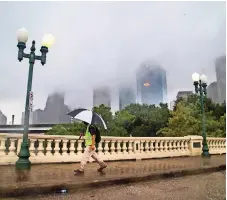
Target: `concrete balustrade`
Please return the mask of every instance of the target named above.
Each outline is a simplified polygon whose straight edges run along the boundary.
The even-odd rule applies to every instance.
[[[226,152],[226,138],[217,138],[211,137],[213,138],[208,138],[207,141],[209,148],[210,155],[211,154],[225,154]]]
[[[202,152],[202,136],[186,136],[184,137],[102,137],[102,141],[97,146],[96,152],[106,161],[109,160],[126,160],[160,158],[169,157],[192,156],[199,156]],[[30,153],[30,161],[33,163],[50,163],[73,162],[80,162],[84,149],[84,140],[79,140],[78,136],[35,135],[29,135]],[[10,164],[14,164],[18,158],[17,156],[20,150],[22,139],[22,134],[0,134],[0,165]],[[210,150],[210,154],[226,154],[226,138],[207,138],[208,144]],[[92,162],[93,158],[89,161]]]

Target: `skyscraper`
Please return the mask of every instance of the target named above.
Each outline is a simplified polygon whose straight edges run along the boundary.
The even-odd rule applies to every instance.
[[[29,118],[30,124],[59,124],[70,123],[71,121],[71,117],[67,115],[70,111],[70,110],[67,105],[64,104],[64,95],[60,93],[54,93],[50,95],[49,95],[46,102],[46,105],[44,109],[45,110],[37,109],[32,112],[30,112],[30,120]],[[23,125],[24,117],[24,113],[22,113],[22,123]]]
[[[33,123],[34,120],[32,119],[34,119],[33,116],[33,114],[36,112],[30,112],[29,119],[29,124],[34,124],[34,121]],[[24,125],[25,112],[22,112],[21,124]]]
[[[152,104],[159,105],[160,102],[166,102],[167,94],[166,72],[166,71],[157,64],[149,63],[143,63],[138,70],[136,75],[137,79],[137,101],[140,103],[152,105]]]
[[[181,98],[185,98],[188,97],[188,96],[193,94],[193,92],[191,91],[179,91],[177,94],[177,98],[176,96],[177,99]]]
[[[72,122],[71,121],[71,117],[66,114],[70,112],[70,111],[67,105],[64,104],[64,94],[58,93],[54,93],[50,95],[49,95],[47,99],[46,106],[44,110],[45,114],[45,121],[50,124],[68,123]]]
[[[219,102],[218,93],[217,86],[217,82],[212,82],[207,88],[207,97],[211,99],[214,103],[218,103]]]
[[[7,123],[7,118],[1,111],[0,109],[0,125],[6,125]]]
[[[174,99],[173,102],[172,100],[169,104],[169,109],[172,110],[173,110],[175,103]]]
[[[218,58],[217,58],[215,62],[215,66],[217,81],[217,89],[219,101],[219,103],[224,103],[222,102],[226,101],[226,56],[222,56]]]
[[[107,87],[99,87],[101,88],[97,88],[93,90],[93,107],[100,106],[98,105],[104,104],[106,106],[111,107],[111,98],[110,89]]]
[[[119,89],[119,109],[121,110],[125,108],[126,106],[131,104],[136,103],[136,99],[135,92],[133,88],[134,87],[126,86],[121,86]]]

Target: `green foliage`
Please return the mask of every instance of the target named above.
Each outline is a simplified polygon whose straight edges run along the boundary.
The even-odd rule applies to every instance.
[[[202,121],[200,97],[194,94],[184,98],[180,98],[177,100],[173,111],[169,111],[167,104],[162,103],[158,106],[153,105],[139,104],[133,104],[129,105],[122,110],[117,112],[113,116],[110,108],[103,105],[92,108],[96,113],[100,114],[106,123],[108,128],[106,131],[102,126],[98,126],[102,136],[128,136],[130,135],[140,137],[147,137],[162,136],[177,137],[189,135],[202,135]],[[210,99],[205,97],[204,100],[204,105],[206,121],[206,132],[208,136],[215,137],[226,137],[226,107],[225,103],[221,104],[221,105],[213,103]],[[47,134],[60,135],[79,135],[81,131],[85,131],[86,128],[83,123],[75,123],[71,124],[57,125],[47,132]]]
[[[84,131],[86,128],[84,124],[82,123],[74,122],[76,123],[68,124],[59,124],[55,126],[53,126],[50,130],[45,133],[48,135],[78,135],[76,136],[80,135],[81,131]]]
[[[202,118],[201,109],[200,96],[194,94],[184,98],[178,99],[175,106],[175,110],[173,111],[169,120],[167,126],[161,129],[157,133],[161,136],[175,136],[198,135],[202,135]],[[204,98],[205,122],[206,132],[208,136],[215,137],[225,137],[226,131],[225,133],[226,126],[225,115],[225,103],[221,105],[213,103],[210,98]]]
[[[114,121],[114,125],[118,127],[123,127],[127,132],[128,137],[132,132],[135,125],[134,125],[136,118],[136,116],[131,114],[126,110],[122,110],[122,111],[119,112],[119,111],[115,113]]]
[[[98,106],[100,107],[95,107],[94,106],[93,111],[99,114],[103,118],[107,125],[108,124],[111,122],[112,122],[113,117],[112,115],[111,108],[106,106],[102,104],[103,105]]]
[[[183,102],[179,102],[176,106],[176,111],[174,111],[172,112],[172,116],[170,119],[169,117],[168,126],[161,129],[157,132],[160,136],[174,137],[179,136],[194,135],[200,131],[200,124],[198,120],[197,120],[195,116],[196,114],[193,109],[194,106],[193,105],[185,106]]]

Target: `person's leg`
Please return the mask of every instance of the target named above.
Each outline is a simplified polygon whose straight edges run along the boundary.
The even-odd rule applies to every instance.
[[[105,163],[96,152],[95,150],[93,151],[92,152],[91,156],[100,166],[101,167],[97,170],[100,172],[105,168],[108,166],[105,164]]]
[[[80,164],[80,168],[79,169],[74,171],[75,172],[84,172],[84,168],[88,161],[89,161],[92,151],[91,153],[90,147],[86,147],[84,153]]]

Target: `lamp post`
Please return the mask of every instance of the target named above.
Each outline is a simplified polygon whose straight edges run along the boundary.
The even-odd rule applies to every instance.
[[[17,34],[18,46],[17,44],[18,50],[18,59],[21,63],[24,57],[29,59],[29,69],[27,87],[25,110],[24,126],[23,139],[20,151],[18,155],[19,158],[16,163],[16,169],[30,169],[31,165],[31,163],[29,159],[30,155],[29,150],[28,136],[29,126],[29,114],[30,116],[29,101],[30,93],[32,88],[33,68],[35,61],[36,60],[40,60],[43,66],[46,62],[46,55],[48,52],[48,48],[53,44],[54,40],[53,36],[50,34],[44,35],[42,42],[41,52],[41,56],[39,56],[35,55],[35,42],[33,39],[32,44],[32,45],[30,49],[31,50],[30,54],[28,54],[24,53],[24,49],[26,48],[26,43],[28,39],[28,33],[26,29],[22,28],[18,30]]]
[[[205,121],[204,104],[204,97],[207,93],[206,86],[207,88],[207,76],[205,75],[201,75],[201,76],[197,73],[193,73],[192,75],[192,79],[194,83],[195,88],[195,92],[200,95],[200,99],[202,115],[202,134],[203,140],[202,155],[206,157],[210,157],[209,150],[206,137],[206,130]]]

